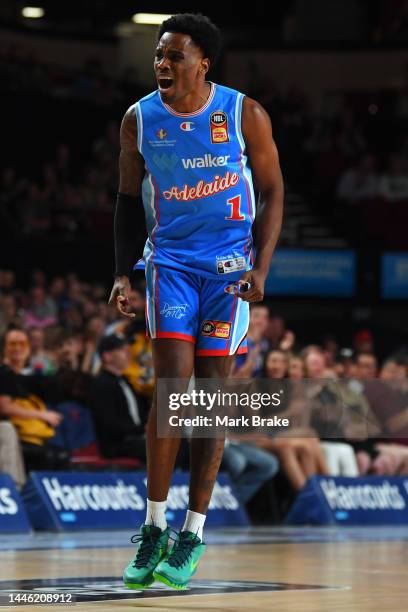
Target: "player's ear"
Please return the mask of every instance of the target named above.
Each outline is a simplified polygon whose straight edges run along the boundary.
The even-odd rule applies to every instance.
[[[204,75],[209,71],[210,65],[210,60],[207,58],[203,58],[201,61],[200,72],[204,74]]]

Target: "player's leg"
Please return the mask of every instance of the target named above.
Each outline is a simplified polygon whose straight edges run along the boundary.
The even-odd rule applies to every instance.
[[[156,391],[149,415],[147,426],[147,480],[148,500],[159,502],[166,502],[170,483],[178,451],[180,446],[181,438],[177,437],[173,438],[168,437],[158,438],[157,433],[157,424],[158,416]],[[194,355],[195,349],[194,344],[181,340],[162,338],[153,340],[153,360],[156,380],[161,379],[191,379],[194,367]],[[150,517],[146,516],[146,521],[150,522]]]
[[[156,383],[161,378],[180,379],[190,379],[194,366],[194,348],[197,320],[197,297],[187,275],[171,270],[154,268],[146,270],[147,286],[147,317],[148,329],[153,345],[153,360]],[[136,555],[124,571],[124,583],[131,588],[141,588],[149,586],[154,580],[153,572],[157,565],[166,556],[169,537],[169,531],[165,516],[167,495],[176,458],[180,443],[180,438],[158,437],[157,432],[157,384],[147,426],[147,482],[148,496],[145,522],[141,529],[140,535],[135,536],[134,542],[138,544]]]
[[[227,379],[231,373],[235,353],[240,349],[242,342],[246,336],[249,324],[249,305],[238,297],[225,292],[225,288],[228,283],[206,280],[202,285],[200,296],[200,329],[197,344],[195,366],[196,379]],[[191,473],[190,486],[189,511],[204,517],[207,511],[216,478],[222,458],[225,440],[221,439],[191,438],[191,455],[190,468]],[[187,517],[185,528],[192,526]],[[202,540],[202,524],[198,534]]]
[[[186,588],[191,577],[195,573],[198,562],[205,550],[202,533],[208,507],[222,458],[225,440],[218,438],[193,438],[190,443],[190,486],[189,507],[184,525],[168,557],[157,566],[154,575],[157,579],[175,588],[182,589]],[[249,322],[249,305],[238,298],[224,292],[225,283],[203,280],[200,293],[200,323],[195,364],[195,378],[224,379],[230,375],[235,353],[246,335]]]
[[[202,529],[215,482],[221,462],[225,443],[225,439],[213,438],[193,438],[190,442],[190,474],[189,507],[190,514],[201,515],[202,525],[198,519],[194,522],[187,519],[184,528],[195,532],[202,540]],[[232,368],[234,356],[214,356],[210,357],[196,357],[195,374],[197,379],[223,379],[228,377]]]
[[[158,564],[154,573],[155,578],[174,588],[185,589],[190,579],[195,572],[200,558],[205,551],[206,546],[203,540],[203,528],[210,500],[223,455],[225,440],[218,438],[193,438],[190,442],[190,479],[189,506],[185,522],[173,547],[168,557]],[[196,378],[225,378],[230,372],[233,360],[231,356],[218,357],[200,357],[196,359],[195,372]]]

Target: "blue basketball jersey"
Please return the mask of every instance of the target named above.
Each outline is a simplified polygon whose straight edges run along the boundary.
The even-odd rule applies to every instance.
[[[251,170],[248,163],[241,125],[243,94],[229,88],[211,83],[210,95],[202,108],[192,113],[179,113],[163,102],[158,90],[145,97],[135,104],[138,134],[138,148],[145,161],[145,172],[142,189],[148,234],[143,256],[145,263],[165,266],[220,280],[238,280],[243,272],[251,268],[252,254],[252,226],[255,214],[255,200]]]

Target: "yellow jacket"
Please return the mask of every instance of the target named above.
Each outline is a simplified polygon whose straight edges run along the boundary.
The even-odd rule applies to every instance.
[[[40,418],[25,418],[13,416],[11,420],[17,429],[19,437],[22,441],[42,446],[47,440],[55,435],[55,431],[50,425]],[[17,398],[13,401],[19,406],[28,410],[35,410],[39,412],[42,412],[47,410],[46,406],[41,399],[34,395],[31,395],[27,398]]]

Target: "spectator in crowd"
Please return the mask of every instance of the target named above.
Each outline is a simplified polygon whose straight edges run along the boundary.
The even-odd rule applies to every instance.
[[[6,332],[4,339],[4,363],[8,366],[17,374],[30,374],[32,371],[28,364],[31,351],[27,332],[22,329],[14,329],[12,328]]]
[[[43,287],[38,286],[32,288],[30,294],[30,302],[25,312],[25,325],[28,327],[39,327],[44,328],[56,324],[57,320],[57,311],[56,306],[52,298],[47,295]]]
[[[99,344],[98,350],[102,364],[102,368],[98,376],[92,380],[89,396],[89,404],[91,408],[97,434],[98,443],[102,454],[107,458],[122,457],[135,457],[145,464],[145,429],[148,413],[148,403],[142,395],[136,393],[123,374],[129,365],[130,359],[130,353],[127,341],[124,337],[113,334],[102,338]]]
[[[270,349],[280,349],[284,351],[289,351],[293,350],[295,342],[295,336],[293,332],[287,329],[283,318],[277,315],[272,315],[269,319],[268,327],[265,332],[265,336],[268,340]]]
[[[28,332],[31,349],[30,360],[29,358],[28,366],[31,371],[35,373],[40,373],[46,375],[51,375],[55,373],[56,369],[55,362],[50,352],[45,348],[45,340],[46,336],[44,328],[30,328]]]
[[[339,346],[333,334],[329,334],[325,336],[322,346],[325,362],[326,368],[335,369],[336,361],[339,351]]]
[[[304,379],[306,372],[305,365],[303,360],[300,356],[294,355],[289,356],[288,364],[287,375],[290,380],[297,381]]]
[[[55,434],[55,428],[61,423],[62,415],[56,411],[48,409],[44,399],[35,393],[41,386],[44,392],[44,389],[40,384],[42,377],[33,377],[29,376],[25,367],[30,355],[30,347],[27,333],[22,330],[9,330],[5,336],[4,359],[4,365],[0,366],[2,379],[2,395],[0,395],[0,416],[11,421],[16,428],[21,441],[27,469],[49,469],[66,466],[68,455],[59,448],[53,446],[51,440]]]
[[[124,331],[129,342],[130,354],[131,358],[129,364],[124,373],[124,374],[129,381],[136,393],[140,393],[147,398],[152,398],[154,389],[154,372],[153,367],[152,344],[150,339],[146,334],[144,320],[138,319],[134,319],[129,322]]]
[[[305,355],[305,365],[308,378],[315,379],[325,379],[329,378],[334,379],[338,378],[334,369],[334,368],[326,368],[325,356],[321,348],[313,346],[305,347],[303,354]]]
[[[366,444],[362,444],[357,456],[361,474],[384,474],[391,475],[408,473],[408,453],[407,440],[408,432],[407,397],[400,385],[404,378],[394,360],[401,362],[399,358],[391,357],[384,362],[380,372],[380,377],[376,379],[377,363],[375,356],[368,354],[362,354],[357,357],[357,367],[358,379],[362,385],[362,389],[378,425],[379,434],[369,440]]]
[[[11,422],[0,420],[0,473],[6,473],[10,475],[19,490],[25,485],[26,477],[24,462],[19,438],[15,428]],[[6,389],[2,389],[2,370],[0,365],[0,419],[1,417],[1,412],[2,398],[7,391]]]
[[[327,469],[322,451],[314,432],[309,428],[305,427],[301,429],[293,427],[284,435],[280,432],[275,435],[270,431],[252,435],[252,441],[257,447],[269,452],[278,458],[283,472],[295,492],[301,490],[310,476],[317,474],[327,474]],[[265,363],[265,373],[267,377],[276,380],[281,380],[286,377],[288,366],[288,356],[284,351],[275,349],[268,353]],[[279,416],[293,418],[293,413],[291,403],[296,398],[291,395],[291,386],[285,385],[285,400],[279,410]],[[296,419],[297,424],[303,419]]]
[[[397,355],[389,358],[385,361],[381,369],[380,373],[380,377],[382,380],[398,384],[393,386],[398,386],[400,390],[407,391],[407,370],[406,359],[403,355],[399,356]]]
[[[374,353],[374,339],[373,335],[371,331],[367,329],[359,330],[354,336],[353,341],[353,346],[355,354],[364,353]]]
[[[390,202],[396,202],[402,200],[408,200],[408,179],[407,170],[402,159],[399,155],[392,155],[389,160],[387,170],[381,177],[379,181],[379,195]]]
[[[278,473],[279,465],[277,458],[272,454],[259,448],[255,445],[248,442],[242,442],[232,437],[227,439],[222,462],[222,468],[228,472],[234,485],[235,491],[242,504],[247,504],[262,486],[274,477]]]
[[[361,380],[374,380],[377,376],[378,364],[376,356],[370,352],[362,352],[356,355],[356,377]]]
[[[288,358],[287,354],[283,350],[276,349],[269,352],[266,357],[265,362],[265,375],[267,378],[282,379],[286,377],[288,369]]]
[[[268,350],[268,341],[265,336],[269,323],[269,310],[267,306],[261,303],[255,304],[251,305],[250,314],[250,322],[247,336],[248,350],[247,354],[237,355],[235,359],[235,366],[234,377],[239,378],[244,378],[259,377],[262,373],[265,356]]]
[[[347,170],[340,178],[337,187],[337,198],[351,204],[355,204],[365,200],[373,199],[379,196],[379,180],[376,168],[377,166],[377,161],[374,155],[370,153],[363,156],[360,161],[357,167],[353,167]]]
[[[3,336],[7,329],[13,325],[18,326],[22,324],[22,318],[17,309],[16,297],[12,294],[5,293],[2,295],[0,295],[0,335]]]

